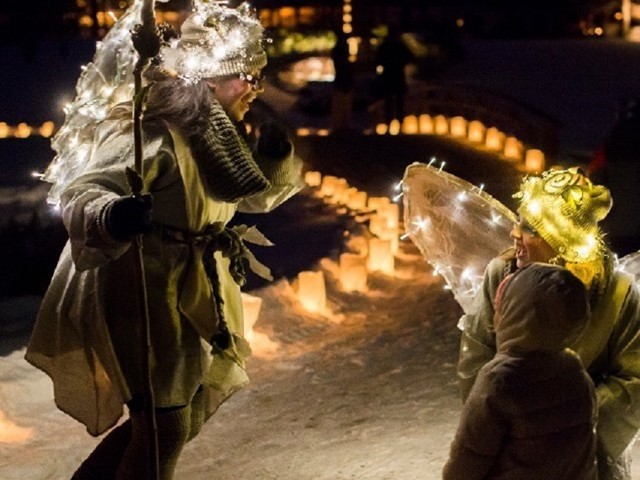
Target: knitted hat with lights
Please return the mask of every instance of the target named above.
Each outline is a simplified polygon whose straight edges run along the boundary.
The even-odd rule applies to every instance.
[[[601,258],[605,250],[602,233],[597,224],[606,217],[612,206],[612,200],[608,189],[600,185],[593,185],[578,167],[564,170],[547,170],[539,176],[531,176],[525,177],[518,192],[513,196],[520,201],[518,212],[557,253],[565,261],[575,263],[592,262]]]
[[[195,11],[181,24],[181,37],[162,49],[163,66],[180,76],[194,80],[206,78],[248,74],[264,68],[267,63],[267,56],[262,44],[264,31],[254,9],[245,2],[236,8],[227,7],[225,2],[210,2],[198,1],[195,6]]]

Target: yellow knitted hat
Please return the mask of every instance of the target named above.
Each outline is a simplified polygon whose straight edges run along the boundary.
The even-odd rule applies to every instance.
[[[578,263],[594,261],[602,257],[604,250],[603,236],[597,224],[605,218],[612,206],[612,201],[609,190],[604,186],[592,184],[578,167],[564,170],[547,170],[539,176],[529,176],[524,178],[519,191],[513,197],[520,200],[518,212],[558,254],[562,258],[568,262]]]

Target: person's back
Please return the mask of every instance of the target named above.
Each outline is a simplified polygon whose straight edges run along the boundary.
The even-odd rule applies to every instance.
[[[596,444],[595,427],[596,409],[595,390],[578,357],[565,347],[575,341],[586,325],[589,310],[585,288],[579,280],[565,269],[545,264],[532,264],[519,270],[501,284],[496,301],[495,325],[497,349],[496,357],[482,368],[467,400],[443,475],[444,480],[462,479],[527,480],[596,480],[595,460]]]

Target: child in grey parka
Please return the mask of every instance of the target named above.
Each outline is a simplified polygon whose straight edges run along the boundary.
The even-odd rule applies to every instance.
[[[564,268],[540,263],[531,263],[504,279],[497,292],[494,323],[497,349],[496,357],[482,368],[466,402],[443,474],[443,480],[498,480],[593,480],[597,479],[595,422],[596,416],[596,403],[594,386],[577,355],[567,347],[577,339],[586,326],[589,310],[586,291],[582,282]]]

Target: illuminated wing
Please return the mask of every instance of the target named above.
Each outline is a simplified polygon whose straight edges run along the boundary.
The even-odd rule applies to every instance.
[[[626,255],[619,260],[616,269],[625,272],[629,274],[634,278],[636,285],[640,286],[640,250]]]
[[[470,312],[474,295],[481,286],[483,274],[489,261],[511,245],[509,233],[516,221],[516,215],[497,200],[479,188],[453,175],[426,164],[415,163],[407,167],[403,181],[405,230],[437,273],[442,275],[465,313]]]
[[[83,173],[87,167],[94,133],[98,125],[106,116],[109,109],[118,103],[132,99],[134,91],[133,81],[133,69],[138,56],[131,41],[131,31],[139,20],[142,1],[138,0],[116,22],[102,41],[97,43],[96,50],[93,61],[84,67],[76,85],[76,96],[73,102],[65,108],[65,122],[53,138],[51,144],[56,156],[43,175],[43,180],[53,184],[48,197],[49,203],[58,204],[60,194],[69,183]]]

